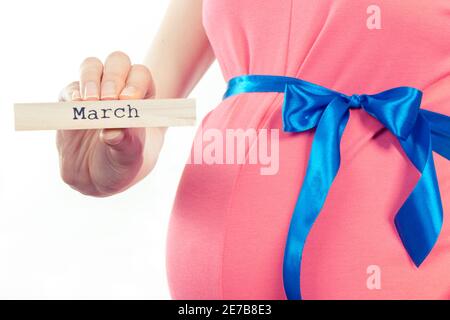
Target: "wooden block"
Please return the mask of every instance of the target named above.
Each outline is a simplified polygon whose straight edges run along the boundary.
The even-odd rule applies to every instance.
[[[24,130],[61,130],[88,129],[115,128],[188,126],[195,124],[195,99],[147,99],[145,100],[121,100],[87,101],[77,101],[50,103],[18,103],[14,105],[15,117],[15,129],[19,131]]]

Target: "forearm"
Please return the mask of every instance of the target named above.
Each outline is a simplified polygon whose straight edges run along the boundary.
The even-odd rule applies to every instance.
[[[160,28],[152,43],[144,62],[151,72],[154,86],[154,98],[184,98],[190,93],[214,60],[214,55],[202,25],[202,0],[172,0],[169,6]],[[163,143],[166,128],[147,128],[143,166],[134,180],[133,184],[145,177],[154,168]]]
[[[202,25],[202,0],[172,0],[167,11],[159,30],[143,63],[148,67],[151,72],[155,86],[156,98],[183,98],[188,95],[212,63],[214,59],[214,55]]]

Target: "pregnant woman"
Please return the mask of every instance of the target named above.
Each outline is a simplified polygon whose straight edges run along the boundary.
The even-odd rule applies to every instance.
[[[317,0],[173,0],[143,65],[132,65],[125,53],[113,52],[104,63],[93,57],[82,62],[80,80],[66,87],[61,94],[61,100],[181,98],[186,97],[216,57],[229,88],[224,100],[203,119],[195,144],[201,144],[204,130],[251,129],[279,129],[279,169],[276,174],[262,175],[258,164],[187,164],[180,182],[169,226],[167,249],[167,266],[170,289],[173,299],[442,299],[450,299],[450,164],[441,148],[432,153],[427,138],[431,127],[435,149],[438,135],[434,130],[434,115],[450,115],[450,2],[446,0]],[[57,132],[63,180],[82,193],[101,197],[116,194],[135,184],[151,171],[157,159],[166,128],[120,129]],[[419,107],[432,112],[415,114]],[[256,144],[249,141],[247,152]]]

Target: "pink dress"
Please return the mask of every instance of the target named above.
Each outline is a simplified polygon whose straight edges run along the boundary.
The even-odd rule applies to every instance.
[[[282,75],[300,78],[347,94],[360,93],[372,94],[397,86],[412,86],[424,91],[423,108],[450,115],[450,0],[316,0],[203,0],[204,25],[226,81],[235,76],[246,74]],[[341,143],[342,157],[340,170],[332,186],[324,207],[308,238],[303,255],[301,282],[302,296],[306,299],[450,299],[450,163],[440,155],[434,154],[444,211],[444,225],[436,246],[419,269],[414,266],[400,240],[392,219],[418,180],[418,173],[404,154],[396,138],[376,120],[360,109],[353,109]],[[279,171],[273,175],[261,175],[261,164],[187,164],[180,183],[170,222],[167,249],[167,266],[170,289],[173,299],[285,299],[282,277],[284,247],[291,216],[303,179],[314,132],[291,134],[280,131],[279,144]],[[195,139],[200,144],[205,130],[282,128],[281,113],[282,93],[245,93],[226,99],[206,116]],[[369,286],[374,269],[377,277],[377,287]],[[256,146],[255,141],[250,141],[247,151]],[[374,18],[379,25],[372,29]]]

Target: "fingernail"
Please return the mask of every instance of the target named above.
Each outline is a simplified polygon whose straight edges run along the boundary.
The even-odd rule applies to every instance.
[[[92,81],[90,81],[85,84],[84,94],[84,98],[87,99],[99,99],[99,97],[98,88],[96,83]]]
[[[113,98],[113,99],[117,97],[116,88],[115,82],[111,81],[106,81],[106,82],[102,84],[102,86],[101,95],[102,99],[107,98]]]
[[[72,97],[70,98],[74,101],[79,100],[81,100],[80,92],[77,90],[76,90],[72,92]]]
[[[137,91],[137,89],[133,86],[128,86],[121,92],[121,96],[132,97],[136,95]]]

